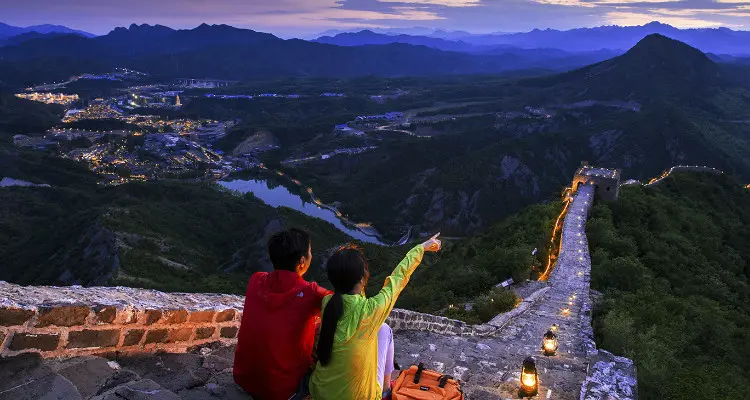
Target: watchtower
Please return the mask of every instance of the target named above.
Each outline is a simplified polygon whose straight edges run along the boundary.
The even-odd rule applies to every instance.
[[[589,166],[587,162],[582,162],[581,166],[576,172],[573,181],[572,191],[576,192],[581,185],[594,185],[596,189],[596,196],[603,200],[617,200],[619,194],[619,190],[621,171],[620,169],[612,169]]]

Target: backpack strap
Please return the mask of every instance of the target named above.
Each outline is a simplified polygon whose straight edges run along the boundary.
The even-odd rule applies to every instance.
[[[414,384],[418,384],[421,378],[424,368],[424,364],[420,362],[418,365],[418,368],[414,378]]]
[[[439,379],[439,388],[444,388],[446,385],[449,379],[453,379],[455,378],[449,375],[442,375]]]

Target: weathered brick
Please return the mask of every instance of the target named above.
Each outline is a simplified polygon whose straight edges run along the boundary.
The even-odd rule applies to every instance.
[[[117,314],[117,309],[113,306],[95,306],[94,310],[96,318],[96,322],[102,324],[109,324],[113,322]]]
[[[90,311],[89,307],[85,306],[48,306],[44,307],[40,307],[39,310],[35,326],[38,327],[46,327],[51,325],[60,326],[66,326],[66,327],[83,325]]]
[[[137,329],[133,330],[128,330],[125,335],[123,342],[123,346],[130,346],[139,344],[143,336],[145,331],[141,329]]]
[[[161,319],[162,315],[162,311],[160,310],[147,310],[146,313],[145,325],[151,325],[155,323]]]
[[[119,341],[120,331],[116,329],[110,330],[86,330],[69,332],[67,348],[79,348],[102,347],[109,347],[116,346]]]
[[[237,335],[239,327],[223,327],[220,332],[220,336],[223,338],[235,338]]]
[[[154,329],[156,330],[151,330],[147,332],[144,344],[155,343],[165,343],[168,338],[168,329]]]
[[[10,326],[23,325],[34,315],[35,311],[31,310],[27,310],[18,308],[0,308],[0,326]]]
[[[215,331],[215,327],[202,327],[196,329],[195,338],[197,340],[205,339],[209,338],[213,335]]]
[[[214,311],[198,311],[191,313],[188,319],[188,322],[201,323],[208,322],[212,322],[214,317],[215,313]]]
[[[59,342],[59,334],[36,334],[22,333],[18,332],[13,334],[8,348],[11,350],[16,351],[28,349],[37,349],[43,351],[51,351],[57,349]]]
[[[216,322],[222,322],[231,321],[234,319],[236,311],[232,309],[228,309],[217,313],[216,320]]]
[[[168,324],[178,324],[186,322],[188,314],[186,310],[169,310],[164,313],[164,322]]]
[[[126,309],[118,311],[115,323],[125,324],[125,325],[129,324],[133,324],[137,322],[139,318],[139,314],[135,309],[126,308]]]
[[[192,333],[192,328],[182,328],[178,329],[174,329],[170,330],[168,335],[167,342],[168,343],[182,342],[190,340]]]

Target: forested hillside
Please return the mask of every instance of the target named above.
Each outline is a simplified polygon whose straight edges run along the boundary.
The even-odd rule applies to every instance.
[[[313,236],[315,265],[311,276],[319,277],[318,267],[326,251],[350,239],[328,223],[308,217],[289,209],[275,209],[250,196],[236,196],[209,184],[166,182],[133,183],[112,188],[97,185],[96,178],[84,165],[39,153],[15,150],[11,145],[0,143],[0,177],[11,177],[51,187],[5,187],[0,189],[0,279],[23,284],[43,284],[122,285],[154,288],[170,291],[197,291],[243,293],[249,275],[256,271],[271,269],[270,263],[266,257],[265,240],[270,233],[291,226],[306,228]],[[377,271],[384,268],[376,258],[372,267]]]
[[[728,177],[679,172],[653,187],[632,186],[623,188],[618,202],[595,204],[587,229],[592,257],[592,288],[603,293],[603,300],[595,312],[595,334],[601,347],[636,360],[638,371],[640,399],[750,399],[750,381],[746,372],[750,367],[750,217],[750,191]]]
[[[6,176],[52,186],[34,188],[16,187],[0,188],[0,259],[4,260],[0,273],[0,279],[23,284],[46,284],[119,285],[154,288],[169,291],[198,291],[242,293],[251,273],[272,268],[265,253],[265,241],[271,233],[293,225],[312,232],[314,267],[308,278],[328,285],[321,267],[331,250],[351,239],[327,222],[311,218],[290,209],[269,207],[250,195],[237,196],[209,184],[162,182],[132,183],[112,188],[97,186],[95,178],[84,166],[38,153],[20,152],[6,145],[0,145],[0,163]],[[467,240],[446,240],[446,250],[436,257],[426,257],[423,268],[417,270],[410,285],[399,301],[399,306],[436,313],[450,304],[470,301],[486,292],[497,283],[511,277],[519,281],[530,277],[532,264],[539,265],[546,255],[546,240],[562,204],[554,202],[546,205],[536,205],[493,226],[482,234]],[[390,247],[362,244],[369,259],[372,275],[368,291],[374,294],[410,246]],[[478,315],[460,313],[453,316],[477,322]],[[536,246],[540,249],[535,260],[530,253]]]
[[[58,122],[63,113],[63,109],[58,106],[52,106],[18,98],[9,93],[0,90],[0,135],[10,135],[12,139],[13,134],[37,133],[41,133]],[[11,139],[1,139],[6,141]]]

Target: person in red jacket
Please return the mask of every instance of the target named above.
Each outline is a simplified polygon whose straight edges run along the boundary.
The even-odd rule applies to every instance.
[[[233,374],[235,382],[257,400],[287,400],[297,392],[301,381],[309,371],[312,361],[316,325],[319,321],[321,300],[332,292],[302,278],[309,268],[312,259],[310,235],[302,230],[293,228],[274,234],[268,241],[268,252],[275,270],[271,272],[259,272],[252,275],[248,284],[235,355]]]

